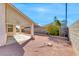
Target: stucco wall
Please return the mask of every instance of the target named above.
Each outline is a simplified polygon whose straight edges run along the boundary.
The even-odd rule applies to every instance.
[[[27,21],[28,17],[27,18],[27,19],[22,15],[20,15],[22,14],[17,11],[16,10],[14,7],[15,6],[11,6],[7,4],[6,7],[7,5],[6,12],[7,20],[7,24],[13,24],[14,25],[13,30],[13,32],[7,32],[8,36],[13,36],[16,32],[16,25],[21,26],[26,26],[24,27],[29,26],[32,24],[29,24],[28,19]]]
[[[69,34],[71,42],[75,52],[76,52],[78,56],[79,54],[79,27],[76,27],[76,26],[72,28],[69,28]]]
[[[20,14],[13,8],[11,8],[8,4],[7,7],[7,11],[6,9],[7,13],[7,23],[14,24],[15,26],[15,24],[19,25],[23,25],[26,26],[24,25],[28,26],[29,24],[27,20]],[[28,19],[28,18],[27,17],[27,19]]]
[[[6,42],[6,33],[7,35],[6,31],[6,27],[5,24],[6,26],[5,21],[5,5],[0,3],[0,46],[4,45]]]

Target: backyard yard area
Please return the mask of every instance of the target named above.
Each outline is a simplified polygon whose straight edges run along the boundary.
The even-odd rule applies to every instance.
[[[23,40],[18,41],[17,43],[17,40],[13,39],[7,42],[8,43],[10,43],[5,46],[0,47],[0,55],[1,55],[5,56],[3,55],[8,56],[69,56],[76,55],[76,54],[73,49],[72,47],[67,41],[63,40],[63,37],[61,40],[61,37],[57,37],[43,36],[35,35],[35,40],[30,40],[30,41],[25,43],[23,47],[22,44],[18,44],[21,43],[19,42]],[[18,35],[17,39],[19,40],[18,37],[21,39],[22,38],[27,38],[22,36],[24,35],[20,34]]]
[[[41,36],[35,35],[35,40],[30,41],[27,45],[26,44],[24,48],[25,52],[24,55],[27,56],[25,55],[32,56],[69,56],[76,55],[76,54],[73,49],[71,45],[70,46],[69,42],[65,41],[67,40],[61,39],[61,36],[59,40],[59,37],[53,37],[45,36]]]

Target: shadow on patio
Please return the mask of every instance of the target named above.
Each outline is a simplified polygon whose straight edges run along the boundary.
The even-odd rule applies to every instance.
[[[25,51],[24,51],[23,47],[31,40],[29,40],[25,42],[21,45],[13,38],[12,40],[8,40],[7,43],[7,45],[0,47],[0,56],[23,56]],[[12,41],[12,42],[11,43],[11,41]],[[9,43],[8,44],[8,42],[9,42]]]

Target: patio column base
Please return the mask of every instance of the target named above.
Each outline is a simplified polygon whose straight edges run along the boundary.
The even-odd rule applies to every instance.
[[[30,38],[33,40],[35,40],[35,37],[33,36]]]

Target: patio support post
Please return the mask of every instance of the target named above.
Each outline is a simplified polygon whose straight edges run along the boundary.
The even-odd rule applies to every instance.
[[[22,29],[21,25],[19,31],[20,29],[20,34],[21,32],[21,27]]]
[[[13,33],[16,34],[16,24],[14,24],[13,27]]]
[[[34,24],[32,22],[31,29],[31,34],[33,41],[34,39]]]

